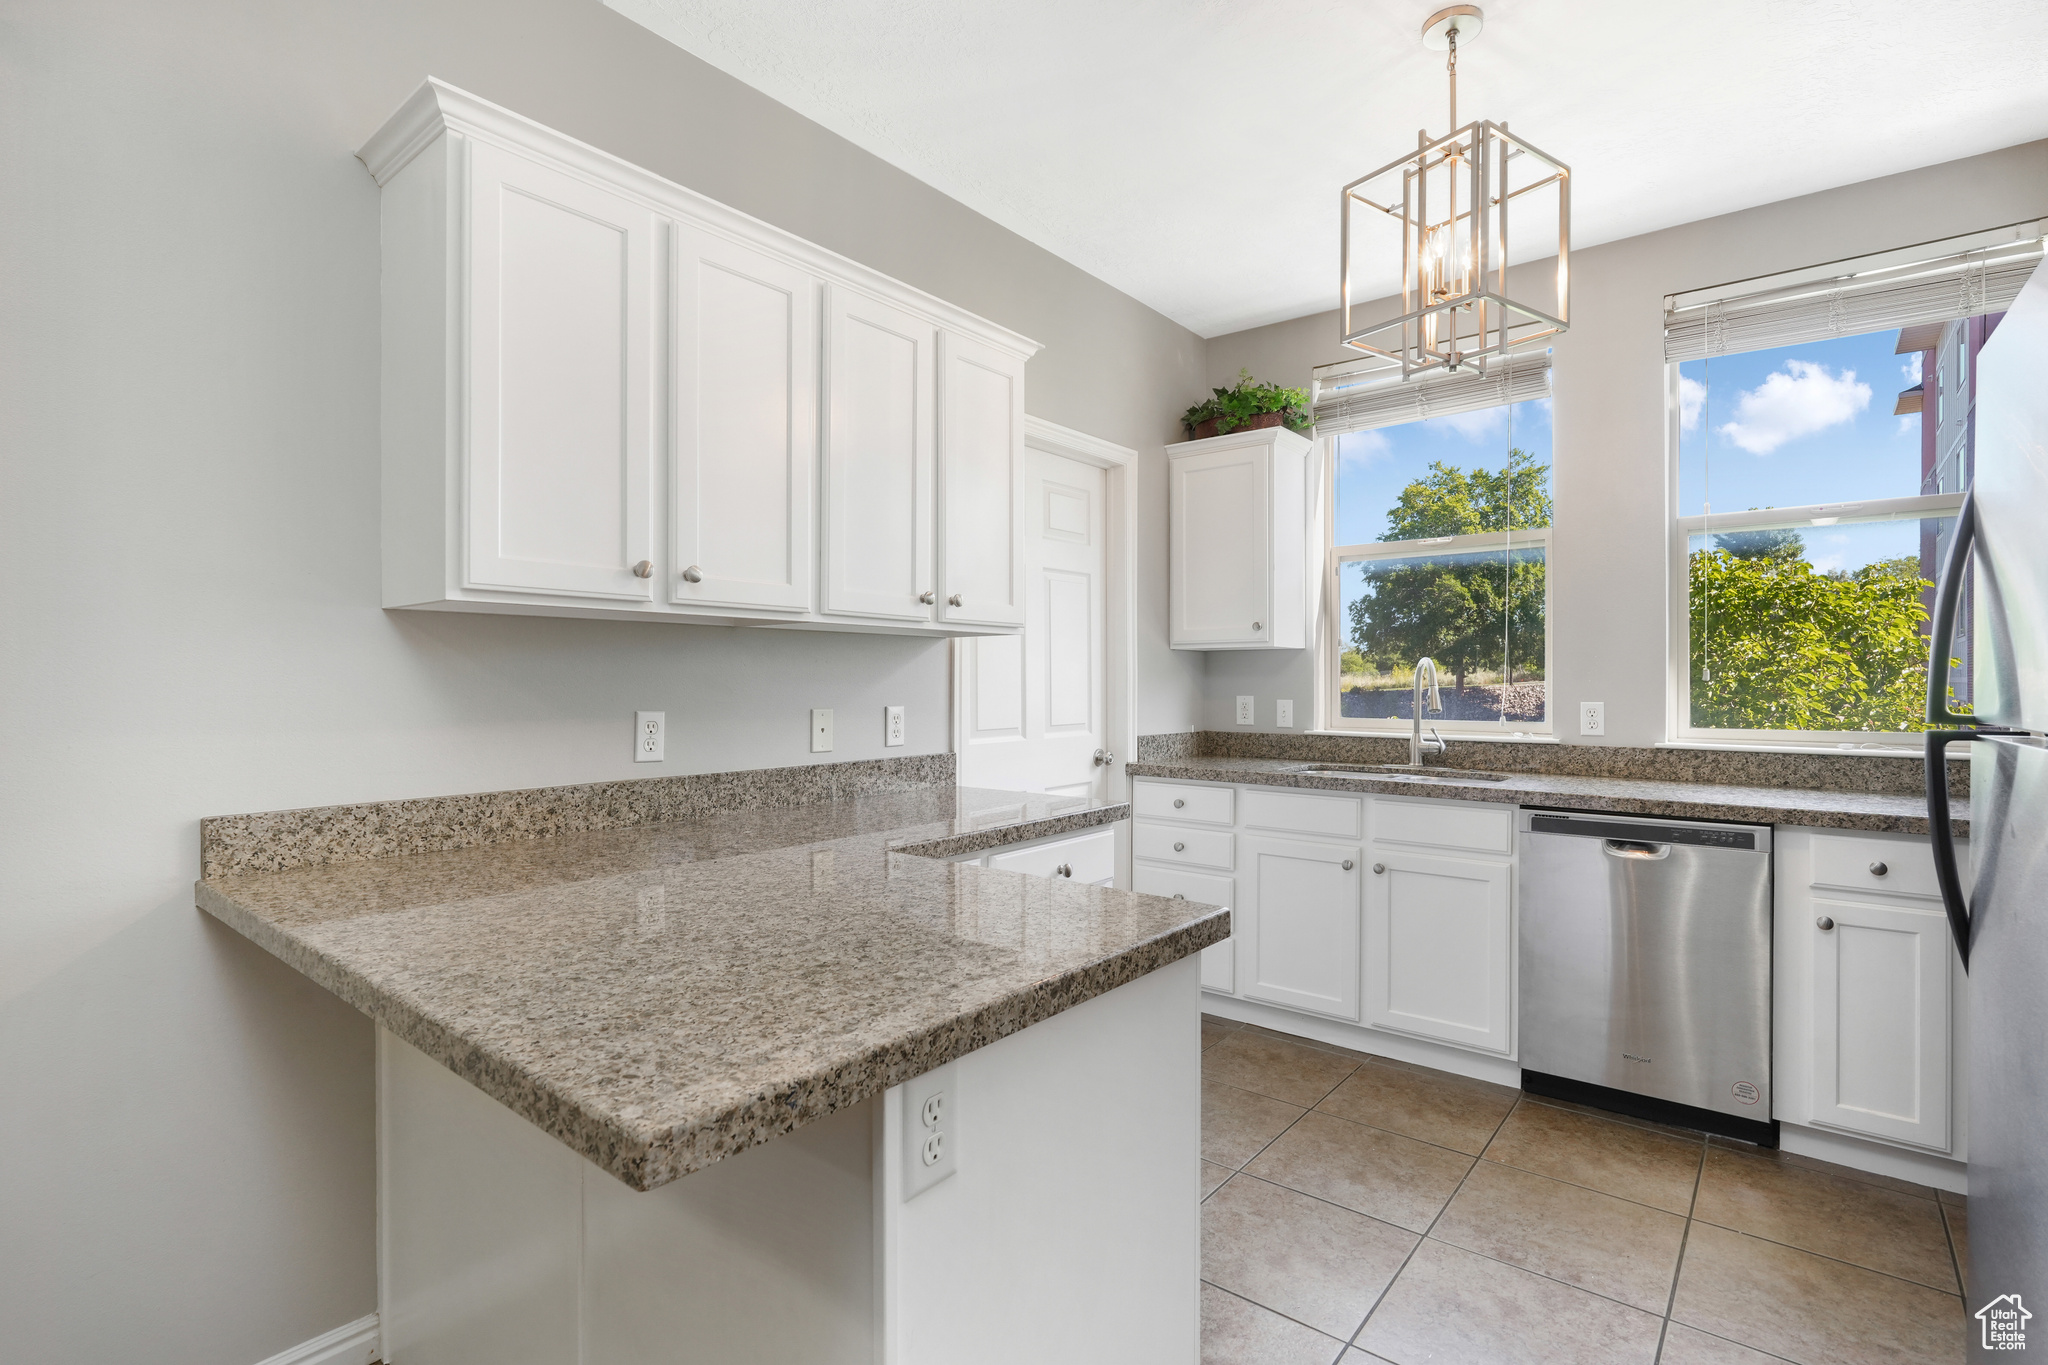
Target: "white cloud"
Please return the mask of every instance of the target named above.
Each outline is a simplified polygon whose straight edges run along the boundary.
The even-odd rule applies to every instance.
[[[1468,440],[1475,441],[1504,432],[1509,410],[1503,405],[1443,415],[1436,419]]]
[[[1915,415],[1899,415],[1898,420],[1898,433],[1901,437],[1918,434],[1920,427],[1919,418]]]
[[[1377,429],[1344,434],[1338,441],[1339,458],[1341,466],[1363,468],[1390,454],[1392,447],[1386,436]]]
[[[1682,375],[1679,380],[1679,394],[1681,426],[1685,430],[1698,429],[1706,397],[1706,389],[1702,384]]]
[[[1872,394],[1869,384],[1858,382],[1852,369],[1834,375],[1825,364],[1790,359],[1785,370],[1770,374],[1759,387],[1740,393],[1735,419],[1718,429],[1740,448],[1759,455],[1770,453],[1788,441],[1850,421],[1868,407]]]
[[[1913,352],[1908,360],[1901,363],[1901,370],[1907,387],[1923,384],[1923,352]]]

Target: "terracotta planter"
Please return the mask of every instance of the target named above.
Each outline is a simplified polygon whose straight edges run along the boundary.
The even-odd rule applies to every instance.
[[[1219,418],[1212,418],[1189,428],[1191,441],[1205,439],[1221,434],[1233,434],[1237,432],[1261,429],[1284,425],[1286,415],[1280,411],[1256,415],[1231,427],[1229,433],[1218,432]]]

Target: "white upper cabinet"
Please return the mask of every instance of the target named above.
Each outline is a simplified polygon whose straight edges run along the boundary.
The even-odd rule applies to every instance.
[[[1171,647],[1189,649],[1304,648],[1307,643],[1309,580],[1309,467],[1312,442],[1277,426],[1169,446],[1169,590]]]
[[[671,548],[665,575],[671,603],[805,611],[812,606],[813,478],[817,458],[818,282],[808,273],[775,257],[688,225],[676,226],[672,273]]]
[[[937,329],[930,321],[848,289],[832,287],[827,290],[826,426],[824,468],[824,612],[919,622],[934,620],[932,479]]]
[[[1022,626],[1024,619],[1024,473],[1023,415],[1024,361],[1019,355],[947,333],[940,338],[939,526],[941,570],[937,592],[940,620],[995,626]]]
[[[487,145],[477,145],[469,162],[468,295],[470,358],[466,587],[648,601],[651,581],[633,571],[652,554],[653,430],[657,376],[652,283],[658,230],[656,216],[643,204]]]
[[[383,601],[386,606],[953,635],[1016,633],[1023,624],[1023,372],[1035,342],[466,93],[430,79],[358,153],[381,187]]]

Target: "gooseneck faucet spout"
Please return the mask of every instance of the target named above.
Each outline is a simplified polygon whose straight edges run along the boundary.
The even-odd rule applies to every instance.
[[[1412,722],[1410,766],[1421,767],[1425,753],[1446,753],[1446,745],[1431,726],[1431,737],[1426,740],[1422,737],[1425,673],[1429,711],[1433,714],[1444,714],[1439,690],[1438,671],[1433,659],[1426,656],[1418,660],[1414,672],[1414,703],[1412,709]]]

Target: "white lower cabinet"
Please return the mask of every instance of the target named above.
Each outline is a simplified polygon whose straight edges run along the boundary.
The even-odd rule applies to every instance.
[[[1233,937],[1203,950],[1201,982],[1203,989],[1225,993],[1235,993],[1238,922],[1234,879],[1230,877],[1189,871],[1180,868],[1139,865],[1134,870],[1133,889],[1137,892],[1221,906],[1233,912]]]
[[[1514,958],[1509,865],[1504,861],[1427,855],[1375,844],[1365,897],[1365,1023],[1480,1050],[1509,1054],[1513,1045],[1512,965]]]
[[[1245,975],[1239,992],[1247,997],[1353,1021],[1360,1019],[1360,940],[1361,846],[1354,844],[1312,842],[1248,835],[1242,839],[1240,961]]]
[[[1944,1151],[1950,1147],[1950,934],[1945,916],[1938,911],[1816,897],[1812,904],[1812,1123]]]

